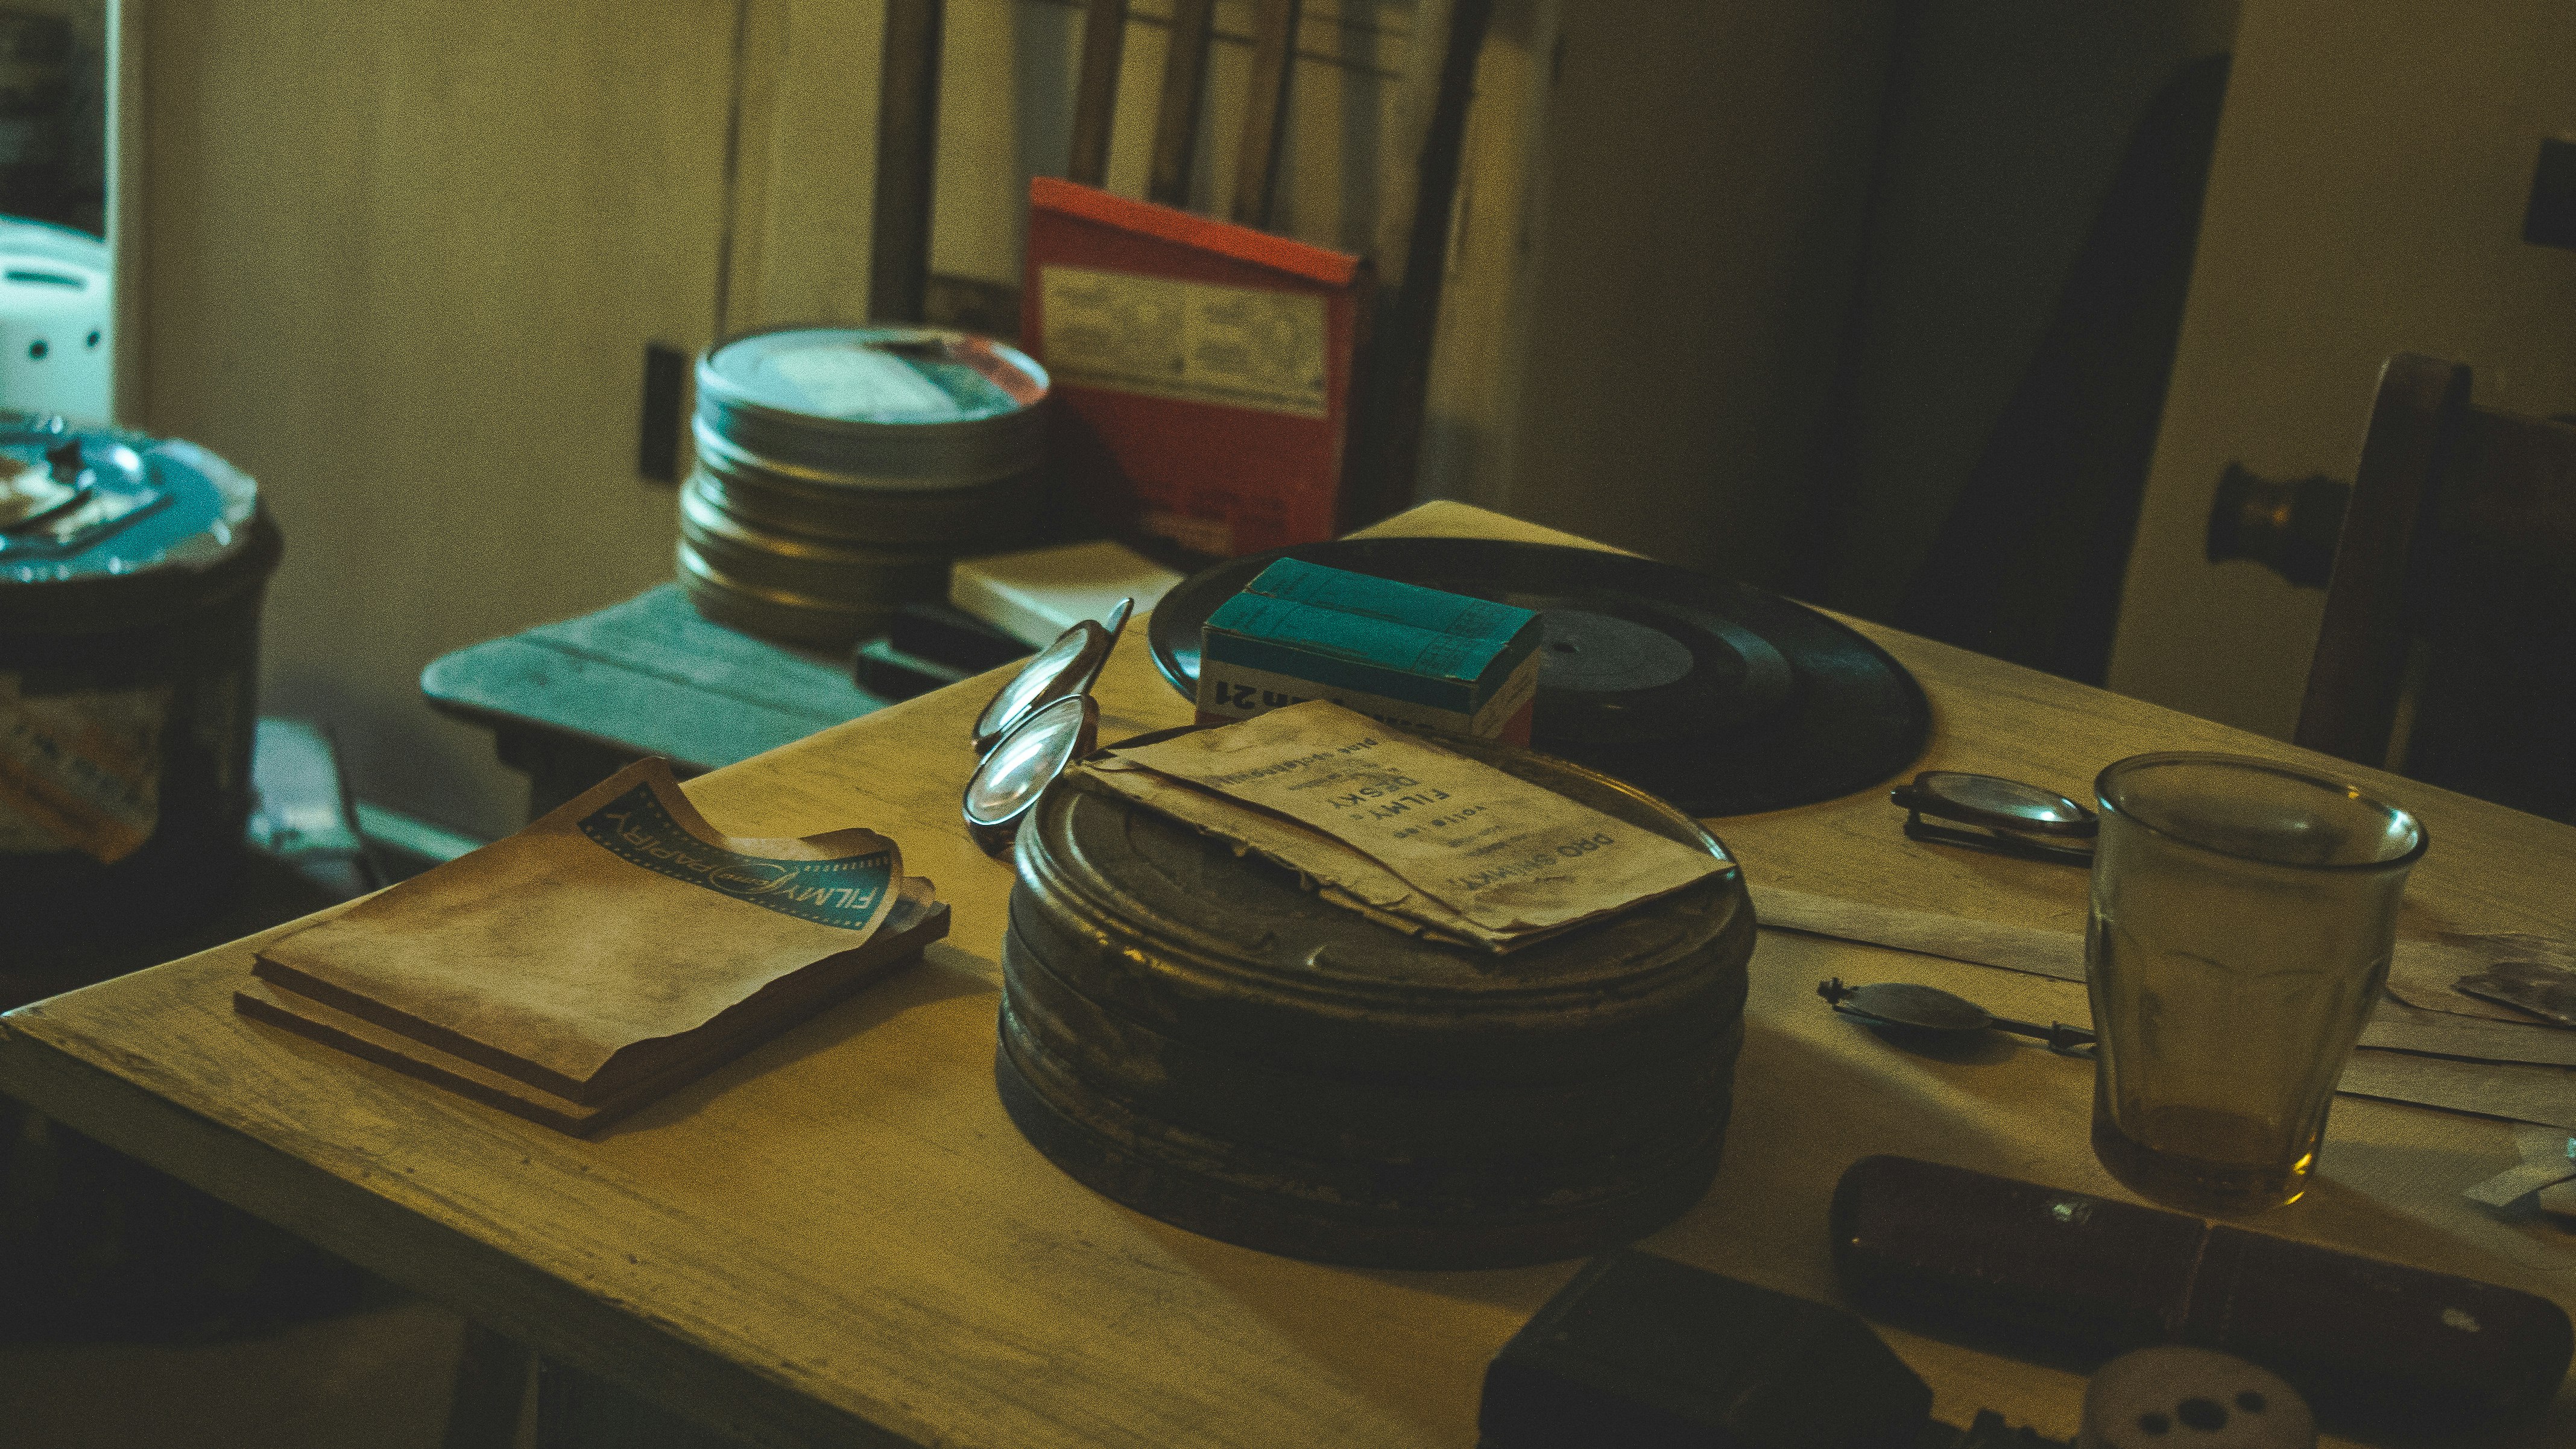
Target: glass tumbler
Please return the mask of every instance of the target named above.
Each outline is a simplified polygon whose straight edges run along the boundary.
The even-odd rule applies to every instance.
[[[2147,1198],[2199,1213],[2251,1213],[2297,1200],[2315,1160],[2336,1083],[2386,979],[2403,884],[2429,841],[2416,818],[2347,784],[2268,761],[2214,753],[2140,755],[2108,766],[2095,782],[2101,822],[2092,871],[2086,974],[2099,1043],[2092,1139],[2098,1160],[2118,1179]]]

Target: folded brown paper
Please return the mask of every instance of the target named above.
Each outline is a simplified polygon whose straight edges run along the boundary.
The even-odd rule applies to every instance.
[[[1434,934],[1501,952],[1683,888],[1731,865],[1708,854],[1328,701],[1315,700],[1223,726],[1111,752],[1093,767],[1101,782],[1140,802],[1301,871],[1337,901],[1377,918],[1401,916]]]
[[[833,994],[853,974],[891,963],[863,948],[893,907],[904,881],[896,846],[868,830],[844,830],[801,840],[725,838],[698,816],[661,760],[632,766],[510,837],[371,898],[335,918],[269,943],[256,959],[254,974],[285,991],[577,1103],[599,1104],[700,1054],[708,1041],[775,1024]]]
[[[786,1025],[852,992],[881,970],[916,958],[929,942],[945,937],[950,913],[925,877],[906,878],[892,912],[864,946],[833,961],[838,970],[827,973],[808,969],[793,980],[806,990],[775,1013],[740,1020],[740,1028],[721,1035],[703,1031],[689,1035],[692,1052],[653,1073],[589,1101],[578,1101],[488,1068],[363,1018],[336,1010],[267,981],[251,980],[235,995],[235,1007],[242,1013],[547,1126],[577,1134],[598,1130],[758,1045]]]

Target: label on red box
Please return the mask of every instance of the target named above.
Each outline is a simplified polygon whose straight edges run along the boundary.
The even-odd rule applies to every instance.
[[[1087,510],[1113,530],[1137,528],[1200,551],[1239,554],[1332,537],[1342,530],[1342,467],[1350,415],[1354,354],[1368,271],[1357,257],[1044,176],[1031,182],[1022,344],[1049,369],[1054,385],[1054,448],[1070,489]]]

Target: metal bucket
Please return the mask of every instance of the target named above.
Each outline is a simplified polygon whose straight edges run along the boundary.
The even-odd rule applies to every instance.
[[[1592,928],[1501,956],[1424,941],[1366,920],[1303,889],[1293,875],[1074,776],[1055,784],[1018,835],[995,1077],[1006,1109],[1032,1143],[1074,1178],[1131,1207],[1211,1237],[1302,1258],[1388,1268],[1483,1268],[1580,1256],[1654,1229],[1695,1203],[1714,1175],[1729,1113],[1755,923],[1738,871],[1724,872]],[[1713,838],[1669,806],[1578,766],[1502,746],[1455,741],[1466,753],[1674,839],[1717,852]]]
[[[808,328],[753,333],[712,350],[698,361],[694,435],[699,463],[680,494],[679,579],[701,612],[720,622],[792,642],[840,647],[883,625],[903,602],[943,598],[954,559],[1009,548],[1031,536],[1042,503],[1047,375],[1035,362],[1004,344],[963,333],[923,327]]]
[[[116,431],[69,428],[60,420],[0,414],[0,914],[12,939],[46,943],[138,935],[202,919],[232,886],[250,809],[260,602],[283,546],[251,480],[202,447]]]

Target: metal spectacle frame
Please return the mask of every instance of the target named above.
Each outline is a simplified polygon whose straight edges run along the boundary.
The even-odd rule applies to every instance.
[[[1134,599],[1122,599],[1103,621],[1080,620],[1032,658],[993,696],[972,727],[972,743],[980,759],[962,791],[961,813],[972,838],[989,855],[999,857],[1010,848],[1022,819],[1063,770],[1096,749],[1099,710],[1090,693],[1133,611]]]
[[[1909,838],[2052,862],[2090,866],[2099,822],[2093,811],[2066,796],[2028,784],[1996,776],[1946,771],[1925,771],[1890,792],[1891,802],[1909,811],[1903,830]]]

